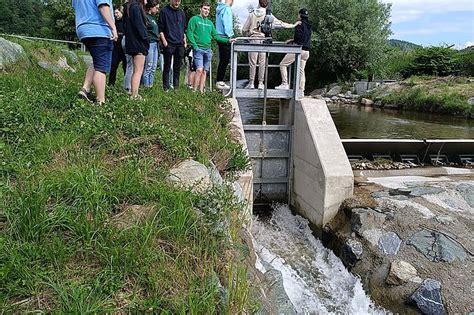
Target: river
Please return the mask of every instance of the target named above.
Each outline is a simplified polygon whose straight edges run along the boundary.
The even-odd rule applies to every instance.
[[[474,120],[470,120],[451,116],[410,112],[403,112],[392,110],[382,110],[369,107],[361,107],[353,105],[337,104],[329,104],[329,109],[341,138],[346,139],[352,138],[369,139],[389,138],[396,139],[474,139]],[[260,124],[262,120],[263,110],[263,100],[248,100],[240,99],[239,104],[244,124]],[[278,124],[278,100],[269,100],[267,112],[267,124]]]

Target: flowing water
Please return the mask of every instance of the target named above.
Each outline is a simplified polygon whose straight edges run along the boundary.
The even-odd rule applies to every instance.
[[[268,264],[282,273],[284,287],[292,303],[299,314],[386,314],[381,308],[376,307],[364,291],[360,280],[345,269],[341,261],[317,239],[313,235],[307,220],[297,215],[293,215],[287,205],[276,205],[270,219],[263,220],[255,218],[252,229],[252,233],[254,237],[257,254],[261,261],[258,265],[263,272]]]
[[[402,112],[391,110],[382,110],[369,107],[362,107],[351,105],[343,105],[329,104],[329,109],[341,138],[346,139],[352,138],[369,139],[381,139],[385,138],[398,139],[474,139],[474,120],[465,119],[457,117],[422,113],[406,112]],[[240,99],[239,104],[244,124],[261,124],[263,112],[263,100],[247,99]],[[267,119],[267,124],[278,124],[278,118],[279,104],[278,100],[268,100]]]

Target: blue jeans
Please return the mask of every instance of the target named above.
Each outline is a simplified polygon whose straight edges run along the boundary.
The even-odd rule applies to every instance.
[[[158,47],[157,42],[151,42],[149,47],[148,54],[145,59],[145,66],[144,71],[142,77],[142,84],[146,87],[150,87],[153,85],[155,73],[157,68],[158,54]]]
[[[212,57],[212,51],[210,48],[204,49],[199,48],[197,49],[193,49],[193,56],[194,64],[196,68],[197,69],[201,68],[205,71],[209,71]]]

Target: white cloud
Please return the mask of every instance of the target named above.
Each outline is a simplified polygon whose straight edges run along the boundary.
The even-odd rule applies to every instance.
[[[414,21],[424,16],[432,14],[459,12],[471,12],[474,20],[474,1],[470,0],[428,0],[382,0],[383,3],[392,3],[392,21],[394,24],[403,22]]]
[[[463,44],[459,44],[455,45],[454,49],[460,49],[458,50],[464,49],[471,46],[474,46],[474,41],[467,41],[467,42]]]

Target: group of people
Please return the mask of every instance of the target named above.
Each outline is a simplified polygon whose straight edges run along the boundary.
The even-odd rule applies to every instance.
[[[142,99],[138,92],[140,87],[153,87],[155,74],[160,56],[163,88],[166,91],[179,86],[180,71],[187,46],[191,48],[186,57],[189,64],[186,84],[192,88],[203,93],[212,58],[211,41],[215,40],[218,46],[219,58],[216,87],[221,90],[230,88],[224,81],[231,54],[231,43],[235,41],[234,34],[232,6],[234,0],[224,0],[216,5],[216,27],[208,18],[211,6],[208,2],[201,3],[199,14],[193,17],[187,22],[185,13],[180,7],[181,0],[171,0],[161,11],[157,0],[130,0],[121,7],[113,11],[112,0],[72,0],[76,15],[76,29],[78,37],[90,52],[93,60],[86,73],[83,85],[79,92],[79,96],[89,101],[93,101],[90,91],[93,85],[96,95],[96,102],[101,103],[105,102],[106,74],[110,72],[109,85],[115,85],[117,70],[121,62],[125,73],[124,80],[124,89],[128,91],[132,99]],[[273,28],[295,28],[295,35],[293,41],[303,47],[300,69],[301,75],[300,89],[304,90],[304,68],[309,55],[311,32],[307,9],[300,9],[298,21],[292,24],[285,23],[272,16]],[[259,0],[259,7],[252,11],[244,25],[243,31],[248,33],[254,43],[261,43],[266,37],[260,28],[267,13],[268,0]],[[259,67],[257,88],[264,89],[265,54],[250,52],[249,57],[249,83],[246,88],[255,88],[254,84],[257,62]],[[280,64],[282,84],[276,88],[288,88],[287,67],[295,60],[293,55],[287,54]]]

